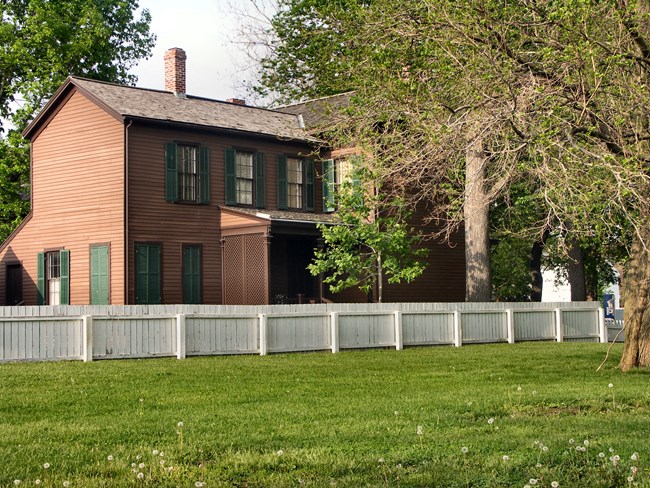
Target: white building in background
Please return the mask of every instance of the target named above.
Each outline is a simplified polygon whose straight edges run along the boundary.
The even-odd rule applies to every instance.
[[[570,285],[565,280],[561,279],[556,282],[556,274],[554,270],[542,270],[543,279],[542,302],[567,302],[571,301],[571,294]],[[618,284],[611,284],[606,288],[605,293],[615,294],[615,308],[620,308],[620,292]]]

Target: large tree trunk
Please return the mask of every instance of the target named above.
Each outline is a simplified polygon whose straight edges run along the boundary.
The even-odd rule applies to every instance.
[[[630,261],[625,271],[625,279],[623,283],[623,298],[625,302],[625,342],[622,356],[619,365],[621,370],[626,371],[633,368],[650,366],[650,251],[638,238],[631,249]],[[650,244],[650,230],[643,229],[646,245]]]
[[[489,211],[488,198],[485,192],[486,164],[487,157],[483,149],[483,140],[479,137],[473,141],[467,149],[466,160],[465,195],[464,209],[465,231],[466,283],[466,302],[487,302],[491,300],[490,253],[489,246]]]
[[[549,231],[545,231],[541,239],[533,244],[530,255],[529,268],[531,276],[531,289],[530,298],[532,302],[542,302],[543,282],[543,277],[541,268],[543,251],[546,239],[550,233]]]
[[[568,256],[568,279],[571,291],[571,301],[585,301],[587,298],[583,251],[577,242],[571,241]]]

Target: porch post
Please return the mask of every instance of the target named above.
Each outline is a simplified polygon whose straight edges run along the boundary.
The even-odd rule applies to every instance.
[[[266,272],[265,276],[266,280],[265,287],[265,303],[270,305],[270,296],[271,274],[271,243],[272,235],[270,230],[270,226],[268,226],[263,236],[264,242],[264,265]]]
[[[226,291],[225,274],[225,247],[226,239],[222,236],[220,240],[221,248],[221,295],[222,293],[221,302],[223,304],[225,304]]]

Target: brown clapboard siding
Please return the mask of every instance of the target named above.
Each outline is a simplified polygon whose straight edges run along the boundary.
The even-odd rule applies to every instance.
[[[160,242],[162,246],[162,303],[182,303],[182,244],[202,244],[202,296],[204,303],[222,303],[221,267],[221,238],[219,205],[225,205],[225,150],[232,147],[264,153],[266,168],[266,209],[276,209],[276,157],[281,153],[290,155],[311,154],[308,147],[283,141],[266,140],[253,136],[242,136],[187,129],[148,125],[136,122],[129,128],[128,187],[128,235],[129,303],[135,303],[135,244],[139,242]],[[170,203],[165,200],[165,170],[164,145],[170,142],[208,146],[210,153],[210,203],[204,205],[185,203]],[[319,200],[322,195],[319,184],[315,184],[316,210],[323,210]]]
[[[110,243],[111,303],[122,304],[125,296],[123,275],[124,257],[124,215],[123,125],[74,89],[71,96],[65,98],[56,116],[52,117],[32,142],[32,214],[25,226],[4,244],[0,254],[0,282],[5,286],[5,262],[21,262],[24,269],[23,297],[26,305],[36,305],[36,271],[37,253],[46,250],[65,248],[70,251],[70,304],[90,304],[89,263],[89,246],[94,243]],[[1,289],[0,300],[5,301],[5,292]]]

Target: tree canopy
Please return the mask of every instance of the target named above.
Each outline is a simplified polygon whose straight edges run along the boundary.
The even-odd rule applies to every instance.
[[[137,14],[138,0],[72,0],[64,2],[45,2],[41,0],[6,0],[0,3],[0,185],[3,190],[0,194],[0,243],[18,225],[29,210],[29,146],[19,134],[69,74],[118,83],[133,84],[137,79],[128,71],[141,59],[148,57],[155,42],[155,36],[149,32],[150,14],[146,9]]]
[[[273,49],[262,65],[262,82],[282,92],[272,76],[281,75],[291,87],[283,92],[286,96],[297,96],[293,75],[304,80],[303,95],[310,96],[314,90],[335,90],[339,79],[357,92],[345,119],[332,134],[337,144],[359,146],[376,161],[391,162],[382,165],[383,177],[390,179],[394,188],[418,188],[416,198],[434,202],[437,213],[431,217],[446,220],[448,231],[465,226],[469,280],[485,288],[487,213],[496,205],[507,205],[509,189],[518,184],[530,189],[540,210],[525,227],[525,233],[541,239],[549,228],[575,242],[598,242],[601,250],[628,248],[634,273],[627,273],[626,319],[630,327],[621,368],[650,363],[650,322],[648,290],[638,285],[650,272],[647,223],[649,205],[650,119],[650,29],[648,0],[519,0],[515,1],[443,0],[374,0],[370,2],[348,3],[311,0],[285,0],[274,20],[289,30],[283,31],[274,25]],[[296,9],[309,13],[308,30],[287,20]],[[305,55],[281,57],[284,48],[292,52],[296,40],[310,45]],[[320,68],[332,62],[325,76],[319,77]]]

